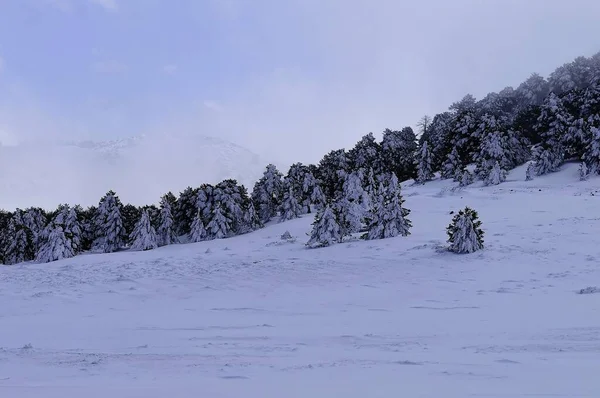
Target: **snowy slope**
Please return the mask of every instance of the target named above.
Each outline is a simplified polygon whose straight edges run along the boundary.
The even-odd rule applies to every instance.
[[[0,396],[5,397],[387,397],[505,397],[532,396],[597,397],[600,387],[597,375],[600,351],[600,294],[579,295],[577,289],[600,284],[599,207],[600,179],[578,182],[576,165],[567,165],[562,172],[524,182],[524,167],[511,172],[508,182],[493,188],[471,187],[457,192],[449,181],[434,181],[420,187],[403,186],[414,227],[411,236],[372,242],[350,242],[329,248],[309,250],[303,247],[312,219],[308,217],[270,226],[256,233],[225,240],[167,247],[149,252],[84,256],[51,264],[2,267],[0,275]],[[468,255],[456,255],[444,251],[446,227],[455,211],[467,204],[478,210],[486,233],[486,250]],[[295,243],[281,242],[279,236],[288,229],[299,240]]]
[[[190,185],[198,186],[204,183],[216,183],[227,178],[234,178],[251,189],[253,184],[261,175],[268,162],[246,149],[226,141],[211,137],[185,134],[170,134],[134,137],[111,141],[99,142],[88,141],[82,142],[42,143],[7,147],[0,146],[0,208],[13,209],[17,207],[39,206],[54,210],[59,203],[81,204],[85,206],[95,204],[110,189],[114,189],[124,202],[139,205],[157,203],[161,195],[171,190],[176,194]]]

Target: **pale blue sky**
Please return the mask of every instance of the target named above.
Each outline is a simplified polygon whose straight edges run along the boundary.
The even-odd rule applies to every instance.
[[[317,161],[327,150],[349,146],[367,132],[413,125],[424,113],[436,114],[468,92],[480,97],[509,85],[516,86],[534,70],[544,75],[578,55],[591,55],[600,50],[600,3],[596,0],[431,0],[408,1],[394,0],[0,0],[0,140],[6,142],[55,137],[104,139],[131,135],[171,132],[191,132],[225,138],[267,156],[275,155],[282,161]]]

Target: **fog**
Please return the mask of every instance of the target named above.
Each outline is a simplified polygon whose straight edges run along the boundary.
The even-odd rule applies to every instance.
[[[0,3],[0,141],[4,144],[52,142],[61,139],[101,141],[138,135],[163,136],[168,134],[210,136],[233,142],[282,167],[296,161],[316,162],[330,149],[351,147],[362,135],[372,131],[378,137],[383,129],[415,125],[422,115],[443,112],[449,105],[469,92],[479,98],[492,91],[519,84],[534,71],[546,76],[556,67],[581,55],[589,56],[600,50],[599,2],[592,0],[557,1],[551,0],[435,0],[413,1],[387,0],[311,0],[267,1],[218,0],[169,2],[157,0],[7,0]],[[226,174],[246,178],[245,170],[218,171],[211,163],[199,165],[184,159],[193,154],[205,155],[194,140],[163,151],[160,144],[142,146],[116,169],[95,162],[83,168],[77,154],[49,152],[2,160],[1,175],[21,174],[28,189],[3,185],[1,206],[11,207],[52,197],[71,202],[88,201],[109,185],[132,191],[130,201],[153,201],[158,193],[171,189],[164,175],[172,176],[173,186],[196,185],[200,178],[213,179]],[[32,174],[44,182],[61,181],[43,186],[44,192],[30,192]],[[42,176],[52,170],[70,170],[59,176]],[[94,167],[107,168],[100,173]]]

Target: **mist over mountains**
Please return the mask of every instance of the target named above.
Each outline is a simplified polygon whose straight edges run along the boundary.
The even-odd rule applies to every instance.
[[[140,205],[156,203],[162,194],[171,191],[176,194],[188,186],[198,186],[203,183],[215,183],[228,178],[236,179],[250,190],[268,162],[249,150],[228,141],[208,136],[178,133],[172,134],[130,137],[111,141],[74,141],[26,143],[14,146],[0,146],[0,208],[10,209],[34,206],[53,209],[60,203],[80,204],[86,206],[95,204],[110,189],[115,190],[125,203]]]

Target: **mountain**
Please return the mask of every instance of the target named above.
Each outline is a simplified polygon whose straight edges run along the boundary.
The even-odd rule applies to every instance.
[[[46,143],[29,143],[17,146],[0,147],[0,208],[10,209],[37,206],[53,209],[60,203],[80,204],[85,206],[95,204],[110,189],[115,190],[124,203],[128,202],[139,205],[156,203],[162,194],[170,190],[176,194],[188,186],[198,186],[203,183],[215,183],[227,178],[235,178],[250,190],[268,162],[249,150],[222,139],[198,135],[174,134],[131,137],[109,141],[69,141]]]
[[[479,182],[462,189],[450,180],[435,180],[423,185],[402,184],[413,227],[410,236],[374,241],[352,241],[316,250],[304,248],[313,217],[266,225],[264,229],[227,239],[167,246],[151,251],[84,255],[51,263],[0,267],[2,346],[0,350],[0,395],[7,397],[241,397],[444,397],[594,397],[600,389],[597,360],[600,343],[598,312],[600,269],[598,265],[598,176],[579,182],[577,164],[565,164],[561,171],[526,181],[524,165],[512,171],[503,185],[485,187]],[[479,212],[485,234],[484,250],[463,256],[448,252],[445,229],[456,211],[470,205]],[[287,230],[294,239],[279,239]]]

